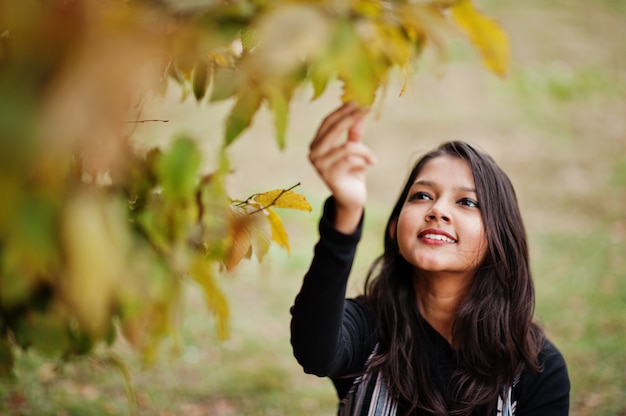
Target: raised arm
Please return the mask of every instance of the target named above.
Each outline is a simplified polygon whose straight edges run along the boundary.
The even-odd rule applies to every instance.
[[[365,179],[365,169],[376,161],[375,156],[367,146],[361,142],[367,110],[359,108],[355,103],[348,103],[337,109],[325,118],[319,128],[310,146],[309,159],[321,178],[332,193],[336,202],[334,224],[336,229],[345,234],[352,234],[358,225],[362,214],[367,195]],[[342,140],[345,134],[348,140]]]
[[[361,141],[365,111],[352,104],[345,104],[324,119],[310,147],[310,160],[322,179],[334,195],[326,202],[319,227],[320,238],[315,247],[314,257],[292,308],[291,340],[295,356],[307,372],[323,376],[335,376],[349,371],[363,364],[372,347],[374,319],[368,308],[359,302],[352,301],[346,305],[346,285],[361,232],[361,225],[366,197],[365,168],[374,162],[374,155]]]

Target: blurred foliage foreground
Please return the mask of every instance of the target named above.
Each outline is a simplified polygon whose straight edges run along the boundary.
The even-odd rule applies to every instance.
[[[150,362],[155,360],[160,339],[176,334],[176,313],[180,306],[182,278],[192,280],[203,290],[207,307],[216,315],[219,336],[227,337],[228,303],[215,277],[253,255],[261,260],[272,242],[289,249],[288,237],[274,208],[311,209],[306,200],[290,188],[260,193],[238,201],[229,198],[223,182],[230,169],[224,149],[248,127],[260,105],[267,104],[274,115],[278,147],[284,147],[289,103],[293,91],[305,82],[313,83],[315,98],[322,94],[329,82],[337,80],[344,86],[343,99],[372,105],[378,90],[384,90],[390,69],[400,69],[408,76],[412,64],[428,44],[443,61],[445,57],[445,38],[459,31],[476,47],[488,68],[502,76],[507,69],[508,40],[495,22],[479,13],[469,0],[427,2],[354,0],[336,1],[212,2],[186,9],[156,1],[78,1],[4,0],[0,2],[0,332],[0,374],[11,375],[16,349],[33,349],[47,357],[62,359],[88,353],[122,335]],[[167,148],[141,152],[131,138],[136,123],[168,121],[141,119],[142,100],[150,94],[159,94],[172,79],[179,83],[184,97],[190,93],[199,101],[233,100],[233,107],[225,122],[224,147],[215,157],[216,170],[204,173],[202,155],[192,138],[178,138]]]

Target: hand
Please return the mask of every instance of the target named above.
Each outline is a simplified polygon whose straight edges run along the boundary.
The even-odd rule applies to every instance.
[[[330,190],[335,198],[337,211],[335,225],[338,230],[347,233],[354,231],[361,217],[367,194],[365,175],[366,168],[376,162],[376,158],[369,148],[361,142],[367,110],[360,108],[354,103],[348,103],[335,110],[324,119],[317,132],[310,146],[309,158],[321,178]],[[347,140],[340,142],[344,133],[347,133]]]

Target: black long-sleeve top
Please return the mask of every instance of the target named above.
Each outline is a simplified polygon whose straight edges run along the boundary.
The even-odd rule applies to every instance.
[[[332,197],[326,202],[319,226],[320,238],[314,249],[314,257],[292,308],[291,339],[294,355],[306,373],[329,377],[333,381],[340,399],[345,396],[357,375],[363,372],[365,363],[378,341],[376,332],[374,311],[361,299],[345,299],[347,283],[356,250],[362,231],[362,222],[353,234],[347,235],[339,232],[333,227],[334,203]],[[529,370],[523,372],[513,391],[512,401],[516,402],[515,416],[567,416],[569,411],[569,398],[570,384],[565,361],[554,345],[547,341],[539,357],[543,370],[539,374]],[[445,397],[456,362],[454,351],[448,342],[422,318],[418,316],[429,352],[432,358],[438,385]]]

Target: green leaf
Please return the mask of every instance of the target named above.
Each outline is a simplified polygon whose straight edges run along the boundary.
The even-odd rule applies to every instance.
[[[210,175],[204,177],[200,183],[197,196],[199,203],[200,211],[199,216],[202,226],[202,234],[200,238],[205,251],[204,255],[212,260],[221,260],[226,249],[226,240],[228,233],[229,225],[229,221],[231,214],[231,200],[228,196],[225,187],[225,179],[230,171],[230,166],[225,149],[220,149],[219,153],[218,168]]]
[[[322,58],[310,66],[308,75],[311,81],[313,88],[313,94],[312,101],[320,97],[326,89],[332,74],[332,67]]]
[[[274,124],[276,132],[276,138],[279,149],[284,150],[286,143],[286,139],[285,139],[288,117],[289,108],[287,99],[281,92],[276,89],[267,89],[267,96],[269,101],[269,105],[274,115]]]
[[[2,338],[0,341],[0,378],[6,378],[10,377],[13,373],[13,369],[15,360],[11,347],[9,343],[6,339]]]
[[[68,336],[70,344],[71,351],[75,354],[79,355],[83,355],[89,353],[92,349],[94,345],[92,337],[87,333],[80,328],[70,328],[68,332]]]
[[[375,98],[376,91],[380,85],[381,80],[375,70],[376,63],[369,57],[366,50],[360,42],[356,41],[354,46],[351,50],[350,57],[344,61],[340,68],[338,77],[344,82],[344,93],[342,97],[343,102],[355,101],[362,105],[367,106],[372,104]]]
[[[370,105],[374,100],[376,91],[380,83],[379,72],[379,62],[370,56],[364,43],[360,38],[353,23],[347,20],[338,22],[327,59],[334,64],[339,79],[344,83],[344,93],[342,97],[343,102],[356,101],[362,105]]]
[[[15,329],[15,335],[20,345],[26,345],[32,347],[45,357],[55,357],[68,350],[69,345],[69,340],[67,328],[65,321],[57,314],[50,312],[45,313],[31,312],[21,320]]]
[[[173,201],[184,201],[193,198],[201,160],[201,155],[194,141],[185,137],[181,137],[174,142],[169,150],[162,153],[156,165],[156,172],[163,190],[163,195]]]
[[[212,90],[209,99],[210,102],[216,102],[228,99],[235,95],[240,88],[242,81],[242,75],[238,69],[227,67],[216,66],[213,71],[213,77]]]
[[[168,76],[181,86],[185,85],[185,80],[178,70],[174,61],[173,60],[169,63],[167,71]]]
[[[226,147],[233,143],[236,138],[247,128],[251,125],[252,120],[262,101],[262,97],[259,91],[254,88],[249,87],[240,89],[238,98],[229,115],[226,121],[225,138],[224,146]]]
[[[208,61],[204,59],[201,59],[197,61],[193,71],[192,78],[192,87],[194,95],[197,101],[201,101],[204,97],[206,93],[210,81],[211,69],[210,65]]]
[[[254,29],[249,27],[245,28],[241,31],[241,40],[242,46],[244,51],[249,51],[253,49],[258,43],[257,35]]]

